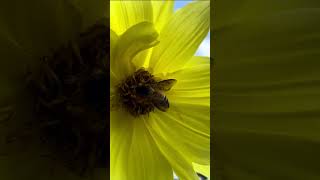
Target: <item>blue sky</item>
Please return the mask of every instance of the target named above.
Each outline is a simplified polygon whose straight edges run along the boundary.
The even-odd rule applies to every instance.
[[[175,7],[174,5],[175,10],[182,7],[188,3],[192,1],[175,1]]]
[[[210,32],[201,44],[197,52],[196,51],[196,55],[201,56],[210,56]],[[176,10],[182,7],[191,2],[192,1],[181,1],[177,0],[179,1],[175,1],[175,4],[174,9]]]

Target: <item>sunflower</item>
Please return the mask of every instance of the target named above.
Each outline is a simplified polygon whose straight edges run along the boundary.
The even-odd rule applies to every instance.
[[[268,179],[280,180],[285,179],[295,180],[306,179],[320,179],[318,163],[320,159],[319,153],[320,149],[319,118],[320,73],[319,69],[320,47],[320,5],[319,1],[307,1],[293,0],[289,1],[267,0],[258,1],[252,0],[236,1],[227,0],[215,2],[215,15],[213,21],[214,49],[216,62],[215,67],[215,88],[214,92],[215,106],[214,110],[215,118],[213,126],[214,139],[213,144],[215,148],[213,159],[213,179],[247,180]]]
[[[106,147],[106,139],[107,119],[105,115],[108,108],[104,105],[95,108],[98,103],[88,101],[94,99],[92,95],[99,94],[99,89],[93,93],[83,93],[85,89],[93,91],[96,84],[106,84],[108,79],[99,83],[98,77],[104,77],[105,73],[102,62],[106,57],[109,50],[108,43],[104,42],[110,37],[106,26],[109,13],[107,7],[107,1],[103,0],[89,1],[78,1],[68,0],[46,1],[38,0],[22,1],[4,1],[0,8],[0,54],[1,58],[0,65],[0,131],[1,135],[0,166],[1,179],[11,180],[20,179],[103,179],[108,177],[106,172],[107,164],[106,154],[103,159],[88,151],[98,152],[90,148],[101,149],[96,140],[101,139]],[[92,120],[100,120],[105,125],[98,131],[103,132],[99,137],[94,135],[96,131]],[[75,65],[81,65],[74,60],[81,58],[75,58],[76,53],[83,59],[81,66],[68,66],[64,63],[71,62]],[[99,32],[97,37],[105,38],[92,38],[92,29]],[[98,160],[104,161],[101,166],[97,168]],[[87,140],[89,134],[94,139]],[[89,162],[93,154],[94,160]],[[73,51],[71,47],[76,47]],[[104,88],[106,93],[108,88]],[[98,109],[104,107],[102,111]],[[85,147],[90,147],[87,151]]]
[[[111,1],[111,28],[110,91],[111,108],[110,121],[110,174],[112,180],[127,180],[131,179],[146,180],[169,180],[173,179],[173,171],[182,179],[198,179],[191,163],[197,163],[209,166],[210,156],[210,60],[206,57],[195,57],[194,55],[198,47],[209,31],[210,7],[209,1],[192,2],[174,13],[173,8],[173,1]]]

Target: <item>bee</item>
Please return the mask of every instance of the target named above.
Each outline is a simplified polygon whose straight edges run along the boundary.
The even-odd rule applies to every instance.
[[[164,80],[150,84],[142,85],[138,85],[135,90],[138,97],[139,97],[138,100],[143,101],[149,102],[155,107],[160,110],[164,112],[169,108],[169,102],[167,98],[164,93],[165,91],[169,91],[177,81],[178,80],[172,79],[166,79],[168,80]]]

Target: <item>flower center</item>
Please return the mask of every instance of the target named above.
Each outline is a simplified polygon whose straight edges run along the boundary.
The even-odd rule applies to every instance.
[[[28,77],[28,86],[34,95],[36,120],[33,127],[40,127],[41,137],[44,143],[52,146],[55,155],[67,162],[71,169],[75,170],[81,174],[96,167],[107,167],[108,163],[106,152],[107,145],[106,134],[109,124],[107,120],[107,112],[109,109],[108,94],[109,68],[106,62],[109,57],[109,28],[101,24],[97,24],[81,35],[78,39],[58,49],[50,56],[42,58],[40,68],[35,72],[30,73]]]
[[[118,99],[122,107],[132,115],[136,117],[141,115],[145,115],[155,110],[156,108],[164,112],[169,108],[169,101],[163,92],[170,90],[172,86],[176,83],[176,79],[172,79],[162,80],[158,81],[152,74],[144,69],[139,69],[131,76],[126,79],[120,84],[118,85],[117,89]]]

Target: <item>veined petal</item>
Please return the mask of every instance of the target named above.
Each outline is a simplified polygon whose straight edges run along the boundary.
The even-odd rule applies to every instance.
[[[111,62],[111,69],[115,76],[121,79],[133,73],[136,69],[132,61],[135,56],[140,52],[156,45],[158,42],[157,40],[158,34],[154,28],[153,24],[148,22],[143,22],[133,26],[126,31],[123,35],[121,35],[116,46],[113,58],[115,58]]]
[[[172,170],[169,164],[165,158],[164,158],[154,142],[147,129],[144,123],[144,120],[135,118],[127,113],[123,112],[115,111],[111,111],[111,142],[110,147],[111,167],[110,171],[111,175],[111,180],[130,180],[134,179],[141,180],[147,180],[151,179],[160,180],[168,180],[173,179],[173,175]]]
[[[159,0],[161,1],[150,1],[152,2],[153,12],[153,21],[155,24],[156,29],[160,32],[165,24],[167,23],[173,14],[174,12],[174,2],[176,1],[163,1]]]
[[[132,26],[145,21],[152,22],[153,22],[153,15],[151,2],[146,0],[134,1],[126,1],[120,0],[122,1],[110,1],[110,16],[112,17],[110,20],[111,29],[120,35],[123,33]]]
[[[110,30],[110,58],[113,59],[114,59],[114,53],[117,42],[118,44],[119,36],[112,30]]]
[[[133,62],[136,68],[137,69],[142,68],[140,67],[147,68],[148,68],[148,65],[151,54],[153,49],[152,48],[144,50],[139,53],[134,57]]]
[[[155,27],[155,28],[159,33],[166,22],[169,20],[169,19],[173,13],[173,9],[174,1],[150,1],[152,2],[153,10],[153,20]],[[148,68],[149,64],[149,62],[152,52],[153,49],[151,48],[152,49],[148,49],[140,53],[134,58],[133,62],[136,66],[137,68],[142,67]]]
[[[295,8],[291,10],[281,11],[251,20],[240,21],[224,28],[217,28],[214,33],[216,39],[214,48],[217,61],[216,66],[215,88],[214,92],[215,106],[214,110],[215,120],[213,125],[215,154],[216,161],[213,162],[214,174],[215,178],[223,177],[227,179],[243,179],[252,180],[264,178],[269,179],[318,179],[320,175],[317,166],[320,158],[317,153],[320,148],[319,121],[320,73],[319,69],[320,47],[320,8]],[[272,1],[274,6],[284,6],[283,2],[277,1]],[[309,2],[314,7],[319,6],[319,1]],[[264,3],[269,4],[270,0]],[[288,3],[289,8],[292,3]]]
[[[161,32],[159,37],[160,45],[154,48],[153,51],[150,62],[150,67],[154,72],[156,74],[162,72],[172,72],[181,68],[187,63],[194,54],[201,43],[207,34],[209,30],[210,18],[210,1],[200,1],[196,2],[190,3],[176,12],[169,21],[163,28]]]
[[[203,56],[193,56],[190,61],[189,61],[186,63],[184,68],[191,68],[195,66],[204,65],[210,66],[211,62],[212,60],[213,62],[213,59],[209,57]],[[212,72],[212,71],[213,70],[209,71]]]
[[[163,139],[166,143],[162,146],[171,146],[170,150],[180,152],[181,158],[189,162],[195,162],[203,164],[209,164],[210,158],[210,59],[203,57],[193,57],[187,67],[166,77],[167,78],[172,78],[177,79],[177,82],[173,88],[165,95],[168,97],[170,104],[169,110],[165,113],[159,112],[152,114],[152,119],[149,123],[155,136],[162,139],[159,141],[160,145]],[[172,152],[166,152],[169,159]],[[164,151],[169,150],[169,147],[166,147]],[[183,165],[179,164],[177,168]],[[188,173],[183,171],[182,174]]]
[[[172,78],[177,80],[177,82],[170,91],[165,94],[169,98],[170,102],[176,103],[183,104],[183,103],[193,105],[201,105],[210,106],[210,59],[207,57],[193,57],[189,63],[183,69],[171,74],[167,74],[166,78],[170,79]]]
[[[155,132],[160,136],[174,149],[179,152],[190,162],[194,162],[202,164],[209,164],[210,158],[210,106],[182,104],[171,102],[169,98],[170,103],[170,107],[168,111],[164,113],[158,112],[152,116],[154,119],[152,122],[152,126]]]
[[[159,119],[159,117],[154,115],[155,114],[150,114],[150,118],[146,121],[147,126],[151,135],[162,153],[166,158],[170,164],[174,171],[179,177],[180,179],[187,180],[198,180],[198,178],[192,166],[190,161],[180,152],[180,148],[178,151],[170,144],[168,144],[168,142],[156,129],[158,128],[156,122],[162,121],[164,119]],[[174,131],[174,128],[170,130]]]
[[[201,174],[205,176],[206,177],[210,178],[210,165],[202,165],[194,163],[193,164],[194,168],[196,172]]]
[[[152,2],[153,10],[154,13],[153,13],[155,29],[159,32],[160,32],[163,26],[168,20],[173,13],[173,7],[174,1],[150,1]],[[153,49],[152,48],[143,51],[136,56],[133,60],[133,62],[136,66],[138,68],[143,67],[148,68],[149,64],[149,62],[152,52]]]
[[[173,87],[166,95],[168,97],[170,104],[169,112],[163,113],[155,114],[159,120],[153,120],[152,125],[155,125],[154,130],[167,141],[168,144],[172,146],[175,150],[179,151],[188,159],[192,162],[195,162],[203,164],[209,164],[210,158],[210,59],[205,57],[193,57],[187,67],[165,77],[170,78],[177,79],[177,83]],[[162,121],[159,119],[166,119],[166,121]]]
[[[241,22],[247,20],[251,20],[255,19],[257,20],[270,15],[289,10],[292,10],[304,8],[304,9],[309,8],[320,8],[320,3],[317,1],[312,1],[290,0],[289,4],[288,1],[268,0],[259,1],[253,0],[246,0],[236,1],[229,3],[232,1],[223,0],[225,1],[214,1],[215,13],[214,20],[212,26],[214,28],[220,28],[229,26],[233,24]]]

